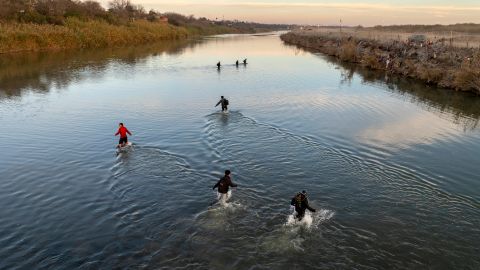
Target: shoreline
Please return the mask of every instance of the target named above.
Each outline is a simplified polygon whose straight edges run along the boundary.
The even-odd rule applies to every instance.
[[[445,40],[438,40],[434,42],[427,40],[418,41],[414,40],[403,41],[394,39],[378,40],[357,37],[354,33],[313,32],[301,30],[296,30],[282,35],[281,40],[287,44],[333,56],[344,62],[356,63],[368,68],[402,76],[417,79],[427,84],[450,89],[480,94],[480,49],[468,48],[456,48],[445,45]]]

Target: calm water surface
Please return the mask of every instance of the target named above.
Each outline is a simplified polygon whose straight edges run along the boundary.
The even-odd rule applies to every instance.
[[[5,55],[0,57],[0,269],[7,269],[322,269],[480,269],[480,256],[480,98],[435,88],[338,63],[331,59],[282,44],[277,35],[213,37],[187,43],[96,51]],[[294,193],[304,189],[309,192],[311,204],[318,209],[310,224],[288,224],[289,202]],[[216,198],[211,188],[225,169],[232,169],[234,181],[239,184],[228,206],[210,205]],[[134,149],[116,157],[114,147],[117,141],[113,135],[120,120],[133,132]],[[214,106],[220,95],[226,95],[232,105],[229,114],[220,113]],[[236,68],[233,62],[248,57],[250,65]],[[214,67],[217,60],[225,64],[220,72]]]

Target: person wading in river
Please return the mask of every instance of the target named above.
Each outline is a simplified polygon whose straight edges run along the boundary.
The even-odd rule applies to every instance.
[[[293,197],[291,201],[291,205],[295,207],[295,210],[297,214],[296,217],[298,221],[301,221],[305,215],[305,210],[307,209],[312,212],[316,212],[317,211],[313,208],[309,206],[307,195],[306,191],[302,191],[300,194],[300,192],[295,195],[295,197]]]
[[[228,100],[223,97],[225,96],[221,96],[221,98],[219,102],[217,103],[215,107],[216,107],[221,104],[222,110],[223,111],[221,112],[229,110],[228,109],[229,102]]]
[[[229,188],[232,187],[237,187],[237,185],[232,182],[230,175],[231,174],[230,170],[226,170],[224,176],[213,186],[213,190],[218,187],[218,201],[224,205],[229,197]]]
[[[123,123],[119,123],[119,128],[116,134],[114,135],[116,136],[120,135],[119,144],[118,142],[117,148],[124,147],[128,142],[128,140],[127,133],[132,136],[132,135],[129,130],[125,127]]]

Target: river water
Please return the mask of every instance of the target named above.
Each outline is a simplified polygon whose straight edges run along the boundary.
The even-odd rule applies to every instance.
[[[480,217],[480,97],[429,87],[410,80],[389,77],[282,44],[277,34],[211,37],[189,42],[96,51],[57,52],[0,56],[0,220],[0,269],[398,269],[480,269]],[[318,208],[301,223],[289,222],[290,200],[300,190],[308,191],[311,206]],[[211,189],[226,168],[232,170],[232,180],[238,184],[228,205],[212,204],[217,196]],[[133,134],[130,138],[135,146],[117,156],[115,148],[118,138],[114,137],[118,122],[124,122]],[[224,114],[214,107],[221,94],[230,100],[230,111]],[[249,58],[249,65],[236,67],[234,61]],[[224,65],[219,72],[215,66],[221,60]]]

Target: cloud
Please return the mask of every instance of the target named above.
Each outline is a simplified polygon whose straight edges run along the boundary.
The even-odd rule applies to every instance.
[[[408,115],[403,118],[379,125],[367,128],[361,132],[357,137],[364,143],[374,142],[395,147],[408,148],[420,144],[431,144],[437,141],[452,139],[455,135],[456,125],[446,120],[439,118],[436,114],[425,112],[419,112],[419,113]]]

